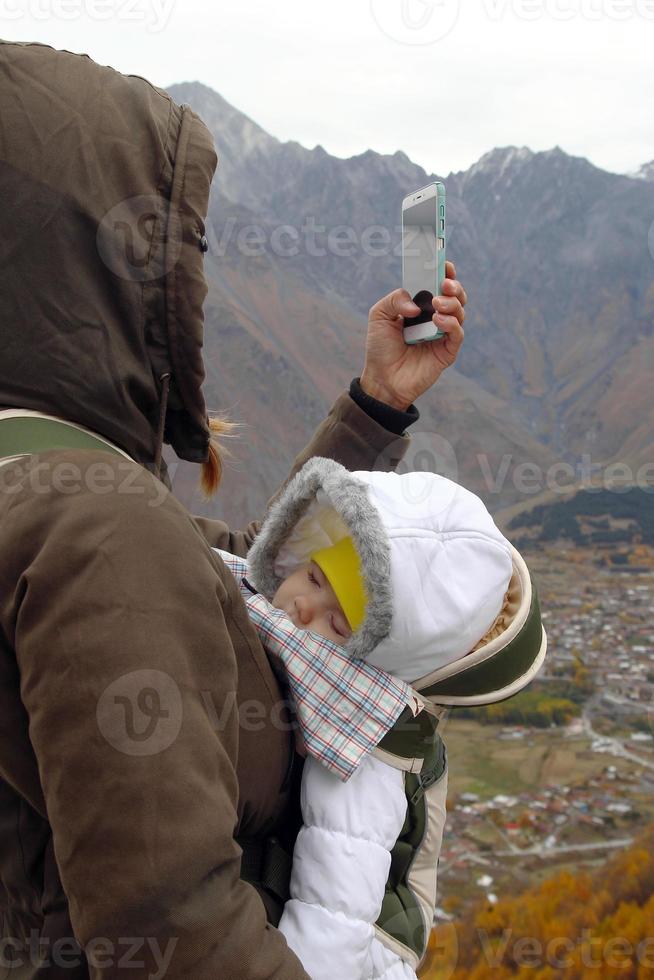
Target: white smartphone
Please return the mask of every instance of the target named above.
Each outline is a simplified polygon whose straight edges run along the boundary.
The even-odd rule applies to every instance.
[[[405,343],[410,344],[437,339],[445,335],[436,326],[431,316],[435,313],[432,301],[435,295],[439,295],[445,275],[446,236],[445,186],[442,182],[436,181],[407,195],[402,201],[402,283],[420,309],[420,313],[413,317],[405,317],[403,332]]]

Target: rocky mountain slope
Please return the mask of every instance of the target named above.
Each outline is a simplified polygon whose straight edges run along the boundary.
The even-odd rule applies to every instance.
[[[421,412],[407,466],[433,468],[462,480],[481,494],[494,514],[548,492],[550,481],[566,482],[551,469],[558,460],[567,463],[566,478],[574,484],[583,454],[589,455],[599,479],[609,461],[622,461],[633,475],[653,454],[654,403],[650,392],[654,365],[654,188],[648,164],[633,177],[611,174],[557,148],[539,153],[516,147],[495,148],[466,171],[446,175],[426,172],[399,150],[391,156],[369,151],[346,160],[275,138],[212,90],[195,82],[169,87],[176,101],[190,103],[214,133],[219,160],[206,227],[211,246],[205,264],[211,287],[206,309],[207,402],[212,410],[224,409],[246,424],[241,439],[230,445],[238,461],[229,461],[224,487],[209,507],[193,489],[197,469],[183,464],[175,469],[174,489],[195,512],[216,513],[236,524],[259,512],[337,393],[362,369],[367,310],[378,298],[401,285],[400,210],[404,194],[438,177],[446,182],[448,197],[448,251],[469,294],[464,348],[456,365],[418,404]],[[532,463],[534,477],[525,491],[524,463]]]

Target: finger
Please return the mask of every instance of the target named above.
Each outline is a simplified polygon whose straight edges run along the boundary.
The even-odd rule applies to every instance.
[[[446,260],[445,267],[445,272],[446,278],[455,279],[456,275],[455,265],[450,260]]]
[[[401,316],[414,316],[419,312],[420,308],[417,304],[413,302],[409,293],[405,288],[398,288],[378,301],[369,311],[369,318],[375,318],[381,316],[394,320]]]
[[[447,297],[439,296],[433,298],[433,306],[436,311],[446,315],[454,315],[462,325],[465,318],[465,313],[463,306],[458,297]]]
[[[457,280],[453,279],[444,279],[442,288],[444,295],[457,296],[463,306],[467,303],[467,294],[461,283]]]
[[[456,358],[463,343],[464,339],[464,329],[456,320],[456,326],[450,331],[445,333],[445,337],[442,339],[447,353]]]
[[[455,321],[456,325],[451,330],[447,330],[443,325],[437,325],[444,335],[436,341],[434,343],[443,345],[448,354],[456,358],[462,346],[464,338],[464,331],[458,321]]]
[[[446,316],[436,313],[432,318],[436,326],[447,335],[448,341],[452,343],[456,350],[462,344],[464,335],[462,324],[455,316]]]

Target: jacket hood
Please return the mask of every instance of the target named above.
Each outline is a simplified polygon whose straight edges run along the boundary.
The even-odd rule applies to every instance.
[[[203,268],[204,221],[217,158],[211,135],[198,116],[140,77],[125,75],[79,55],[40,44],[0,42],[0,320],[3,332],[3,356],[0,374],[0,407],[36,410],[74,422],[105,436],[150,470],[155,470],[162,436],[181,458],[201,463],[208,458],[209,432],[202,386],[203,303],[207,289]]]
[[[418,692],[441,703],[483,703],[513,694],[538,671],[546,650],[536,593],[524,560],[496,526],[481,499],[453,481],[431,473],[349,472],[335,461],[315,456],[295,475],[270,510],[248,555],[248,575],[255,587],[271,600],[281,583],[316,550],[350,535],[359,554],[368,601],[364,620],[345,645],[346,650],[412,684]]]

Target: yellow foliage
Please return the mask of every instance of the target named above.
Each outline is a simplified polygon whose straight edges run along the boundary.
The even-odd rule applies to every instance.
[[[623,980],[654,980],[654,829],[649,827],[634,846],[615,856],[594,876],[584,872],[578,874],[562,871],[522,894],[502,898],[494,907],[483,903],[459,922],[439,926],[431,935],[426,960],[420,972],[421,980]]]

